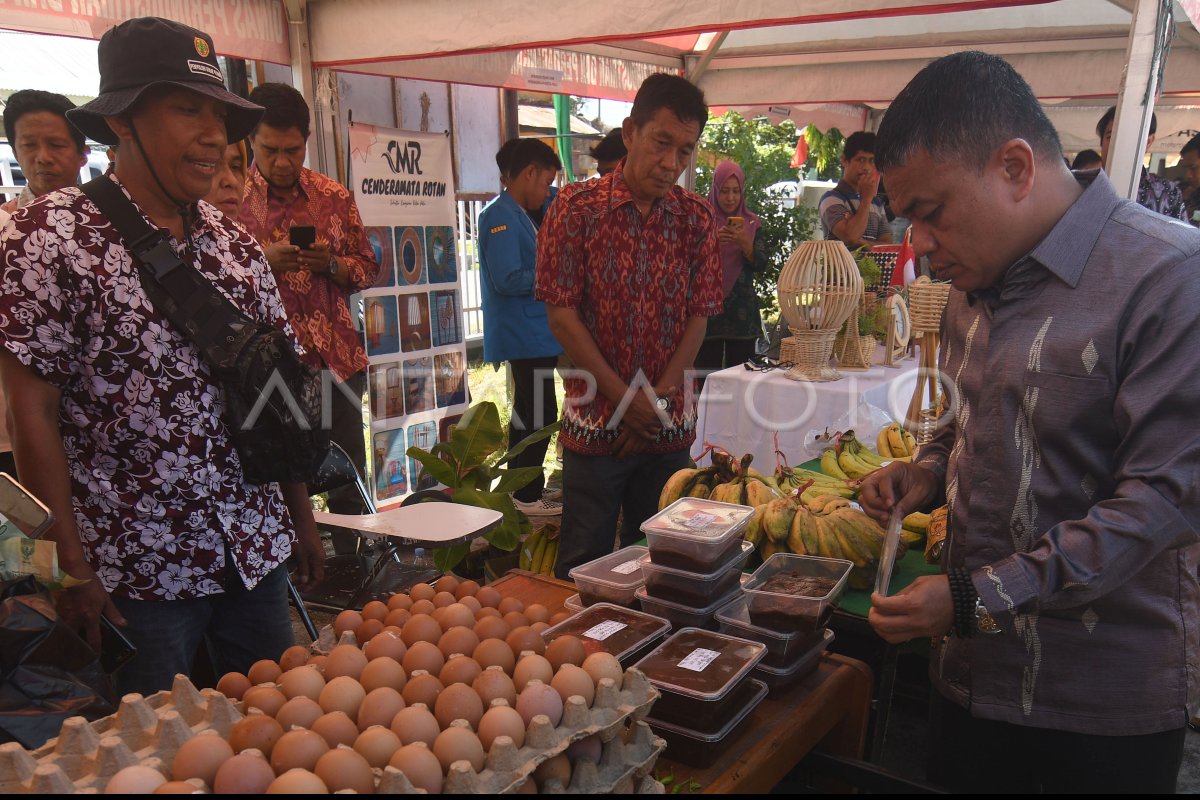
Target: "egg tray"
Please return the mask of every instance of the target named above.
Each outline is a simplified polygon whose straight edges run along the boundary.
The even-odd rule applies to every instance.
[[[126,766],[142,764],[168,774],[175,755],[181,745],[201,730],[213,729],[227,739],[233,725],[244,716],[226,696],[212,689],[198,690],[185,675],[177,675],[171,690],[158,692],[147,697],[137,694],[125,695],[115,713],[90,723],[82,717],[72,717],[63,722],[58,736],[31,752],[14,743],[0,744],[0,794],[98,793],[103,791],[110,777]]]

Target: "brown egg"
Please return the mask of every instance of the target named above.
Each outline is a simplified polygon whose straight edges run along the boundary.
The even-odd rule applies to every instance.
[[[459,584],[453,591],[456,598],[461,601],[464,597],[475,596],[480,589],[480,585],[476,581],[468,580]]]
[[[201,733],[184,742],[177,752],[172,763],[172,778],[178,782],[192,778],[198,778],[211,787],[217,771],[223,763],[234,756],[234,752],[229,743],[214,731],[209,730]]]
[[[360,707],[357,721],[360,732],[374,725],[388,727],[397,713],[406,706],[400,693],[396,689],[389,687],[381,687],[369,692]]]
[[[168,783],[165,777],[157,770],[151,767],[142,765],[131,765],[121,769],[109,778],[104,790],[104,794],[148,794],[169,793],[160,791]],[[190,791],[195,791],[196,787],[186,783]]]
[[[544,791],[548,783],[556,780],[564,789],[569,785],[572,771],[570,762],[565,754],[559,754],[541,763],[534,772],[534,779],[540,789]]]
[[[320,697],[320,693],[326,684],[326,680],[315,667],[306,664],[288,671],[279,678],[279,689],[288,700],[298,697],[307,697],[314,700]]]
[[[511,612],[522,612],[525,608],[524,602],[514,597],[505,597],[500,600],[496,606],[502,615]]]
[[[402,641],[402,627],[394,625],[385,625],[383,633],[388,633]]]
[[[558,692],[564,703],[572,696],[579,696],[583,698],[588,706],[593,704],[595,693],[595,685],[588,673],[581,668],[569,663],[559,668],[551,682],[551,686]]]
[[[420,615],[431,615],[437,608],[431,600],[426,599],[415,601],[410,611],[413,616]]]
[[[482,668],[473,658],[467,655],[457,654],[446,661],[438,676],[444,687],[448,687],[454,684],[465,684],[470,685],[481,672]]]
[[[493,618],[502,619],[502,616],[498,610],[492,607],[482,607],[477,611],[475,613],[476,620],[480,620],[486,618]]]
[[[268,761],[258,754],[243,753],[234,756],[223,763],[217,771],[212,786],[213,794],[232,794],[251,795],[265,793],[276,777]]]
[[[469,595],[458,598],[458,604],[468,608],[472,614],[472,619],[474,619],[474,614],[482,608],[482,606],[474,596]]]
[[[476,621],[473,610],[461,603],[455,603],[438,610],[441,615],[439,622],[446,630],[458,626],[473,627]]]
[[[444,729],[450,726],[453,721],[461,719],[466,720],[473,730],[477,726],[484,711],[483,703],[479,696],[470,685],[461,683],[448,686],[437,697],[434,708],[434,714],[440,726]]]
[[[203,793],[204,789],[189,781],[172,781],[161,784],[158,788],[154,790],[153,794],[192,794]],[[105,793],[124,794],[132,794],[132,791],[108,791],[113,781],[111,781],[106,787]],[[129,769],[137,768],[140,769],[151,769],[143,767],[130,767]]]
[[[554,671],[548,660],[539,655],[528,655],[521,658],[514,667],[513,678],[516,689],[518,693],[522,691],[528,682],[535,679],[547,684],[553,679]]]
[[[216,689],[231,700],[237,701],[242,699],[245,692],[254,685],[249,680],[244,674],[236,672],[230,672],[222,676],[217,683]]]
[[[274,683],[282,673],[282,671],[278,663],[269,659],[264,659],[255,662],[250,668],[246,674],[252,685],[256,685],[266,683]]]
[[[328,660],[328,656],[324,655],[313,655],[308,660],[308,665],[316,667],[324,675],[324,670]]]
[[[440,638],[443,632],[439,623],[430,616],[425,614],[416,614],[403,626],[403,642],[411,649],[415,643],[420,642],[436,643]]]
[[[416,789],[425,789],[430,794],[441,793],[443,782],[443,771],[440,763],[425,742],[416,742],[404,746],[397,750],[390,760],[389,765],[403,772]]]
[[[313,724],[311,730],[321,736],[332,749],[340,745],[352,746],[360,732],[354,721],[341,711],[326,713]]]
[[[239,753],[248,749],[255,749],[268,758],[275,744],[283,734],[284,730],[279,721],[264,714],[252,713],[233,724],[228,737],[228,741],[234,752]]]
[[[492,587],[488,586],[482,586],[475,594],[476,599],[485,607],[497,608],[502,600],[502,597],[498,591]]]
[[[442,731],[435,740],[432,751],[442,765],[443,771],[448,771],[453,763],[459,761],[469,761],[475,772],[482,770],[485,758],[483,747],[477,735],[468,727],[452,726]]]
[[[561,720],[563,712],[563,701],[558,692],[551,686],[536,680],[531,680],[519,693],[515,707],[528,725],[536,715],[544,715],[548,717],[551,725],[557,726]]]
[[[424,704],[418,704],[409,706],[397,714],[392,723],[390,728],[400,739],[405,746],[419,741],[431,747],[440,731],[440,727],[436,719]]]
[[[548,622],[536,622],[530,625],[531,630],[540,635],[544,633],[550,626]]]
[[[410,706],[421,703],[432,709],[437,697],[444,688],[440,681],[437,677],[422,671],[412,674],[402,693],[406,706]]]
[[[472,683],[472,687],[480,697],[485,708],[489,708],[494,699],[504,699],[511,706],[515,706],[517,692],[512,678],[499,667],[493,666],[481,672]]]
[[[436,593],[432,601],[436,609],[437,608],[447,607],[455,603],[456,599],[452,593],[443,591]]]
[[[364,620],[376,619],[382,622],[385,618],[389,610],[387,604],[380,601],[370,601],[364,605],[361,614]]]
[[[523,613],[515,611],[511,611],[503,614],[503,619],[505,623],[509,625],[512,630],[520,627],[527,627],[531,624],[529,619]]]
[[[445,575],[437,580],[433,585],[437,592],[446,592],[453,595],[460,584],[457,578],[449,575]]]
[[[375,793],[374,777],[369,764],[364,757],[347,746],[331,750],[320,757],[313,771],[326,785],[332,794],[347,788],[361,794]]]
[[[308,649],[300,645],[296,645],[286,649],[279,659],[279,666],[282,672],[286,672],[296,667],[306,665],[309,655]]]
[[[347,676],[342,676],[329,681],[318,698],[318,702],[323,710],[327,713],[340,711],[347,715],[352,721],[357,719],[357,714],[366,693],[363,687],[354,679]]]
[[[348,609],[339,613],[334,622],[334,631],[338,639],[347,631],[353,631],[361,625],[364,620],[361,614],[357,611]]]
[[[368,642],[375,636],[383,631],[384,625],[383,621],[376,619],[368,619],[355,629],[355,638],[360,644],[364,644]]]
[[[304,769],[293,768],[276,778],[268,788],[266,793],[271,794],[329,794],[328,787],[314,774],[308,770]]]
[[[247,709],[256,708],[269,716],[273,717],[288,699],[283,693],[270,684],[263,684],[252,687],[243,694],[243,700]]]
[[[428,641],[418,641],[410,645],[401,663],[407,674],[411,675],[418,670],[423,670],[434,675],[438,674],[445,663],[445,656],[438,646]]]
[[[274,747],[270,760],[271,765],[277,775],[283,775],[289,770],[296,768],[311,771],[320,757],[330,748],[322,736],[310,730],[292,730],[284,733]]]
[[[519,653],[530,651],[540,655],[545,652],[545,643],[541,636],[526,626],[513,628],[505,640],[514,653]]]
[[[518,786],[514,793],[519,794],[538,794],[539,792],[535,781],[531,776]]]
[[[427,583],[418,583],[410,589],[409,595],[414,602],[421,600],[431,600],[436,595],[437,591],[433,586]]]
[[[525,741],[526,725],[520,714],[515,709],[505,705],[499,705],[490,708],[485,712],[478,725],[478,735],[485,752],[490,751],[495,739],[501,736],[509,736],[517,748],[522,747]]]
[[[353,749],[361,755],[374,768],[384,768],[394,754],[402,746],[399,739],[388,727],[372,726],[362,732],[354,742]]]
[[[290,699],[277,713],[275,719],[280,725],[284,732],[291,730],[293,726],[304,728],[308,728],[325,713],[315,700],[303,696]]]
[[[492,617],[486,616],[475,622],[473,629],[481,640],[492,639],[504,640],[511,631],[510,626],[499,617]]]
[[[550,615],[549,611],[543,604],[531,604],[524,609],[525,616],[533,623],[544,622],[548,622]]]
[[[618,689],[622,686],[623,670],[619,662],[612,654],[605,652],[596,652],[589,655],[583,662],[581,666],[589,675],[597,686],[604,677],[613,679]]]
[[[577,666],[582,664],[587,655],[585,648],[579,639],[571,635],[564,635],[556,638],[547,646],[544,655],[556,671],[564,664],[571,664]]]
[[[413,601],[407,594],[401,593],[396,593],[391,596],[387,602],[387,606],[390,611],[401,609],[410,609]]]
[[[480,642],[480,638],[471,627],[458,626],[449,629],[439,638],[438,647],[446,658],[455,653],[471,655]]]
[[[572,612],[568,610],[564,610],[557,613],[550,618],[550,625],[554,626],[574,616]]]
[[[397,627],[402,629],[404,624],[411,618],[412,615],[408,608],[398,608],[388,612],[384,620],[385,630],[389,627]]]
[[[579,761],[587,761],[598,764],[602,756],[603,745],[598,733],[575,741],[568,747],[566,754],[573,765]]]
[[[515,665],[516,659],[511,647],[503,640],[498,639],[486,639],[480,642],[472,653],[472,657],[485,669],[491,666],[499,666],[507,673],[511,675]]]
[[[359,682],[367,693],[385,687],[394,689],[398,692],[403,689],[407,681],[407,674],[399,662],[389,657],[380,657],[370,661],[360,677]]]
[[[357,680],[368,662],[367,656],[357,646],[345,644],[335,646],[330,653],[324,669],[324,676],[327,681],[344,676]]]
[[[363,648],[363,652],[369,661],[382,657],[388,657],[400,663],[407,651],[407,647],[401,638],[386,630],[370,640]]]

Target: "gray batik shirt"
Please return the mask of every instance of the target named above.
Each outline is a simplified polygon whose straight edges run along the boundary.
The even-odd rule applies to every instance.
[[[944,475],[951,529],[943,558],[949,567],[967,566],[980,599],[1004,628],[1001,634],[940,642],[931,656],[931,675],[936,688],[977,716],[1031,726],[1106,735],[1136,735],[1181,728],[1200,705],[1200,593],[1197,586],[1200,506],[1200,231],[1120,199],[1101,172],[1037,248],[1010,268],[999,286],[972,296],[952,290],[944,318],[940,367],[955,396],[953,419],[920,454],[919,462]]]

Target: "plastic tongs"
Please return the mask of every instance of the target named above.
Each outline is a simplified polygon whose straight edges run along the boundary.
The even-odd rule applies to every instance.
[[[895,564],[902,525],[904,517],[897,506],[893,511],[887,529],[878,568],[875,586],[875,592],[883,596],[887,596],[891,577]]]

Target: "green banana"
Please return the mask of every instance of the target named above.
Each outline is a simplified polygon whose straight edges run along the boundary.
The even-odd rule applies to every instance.
[[[767,505],[761,505],[756,508],[746,529],[743,535],[743,539],[752,544],[757,545],[763,537],[764,532],[763,519]]]
[[[546,551],[548,544],[548,539],[543,533],[538,539],[536,546],[532,553],[528,570],[534,572],[538,572]]]
[[[798,512],[796,505],[789,498],[778,498],[765,505],[763,519],[763,531],[770,540],[777,542],[786,541],[795,516]]]
[[[544,528],[539,527],[529,535],[521,546],[521,550],[518,565],[520,569],[531,570],[534,554],[539,544],[545,537],[545,533]]]
[[[804,529],[812,524],[812,516],[805,509],[797,509],[790,526],[786,540],[787,548],[794,554],[803,555],[807,554],[816,555],[814,551],[809,551],[804,535]]]

